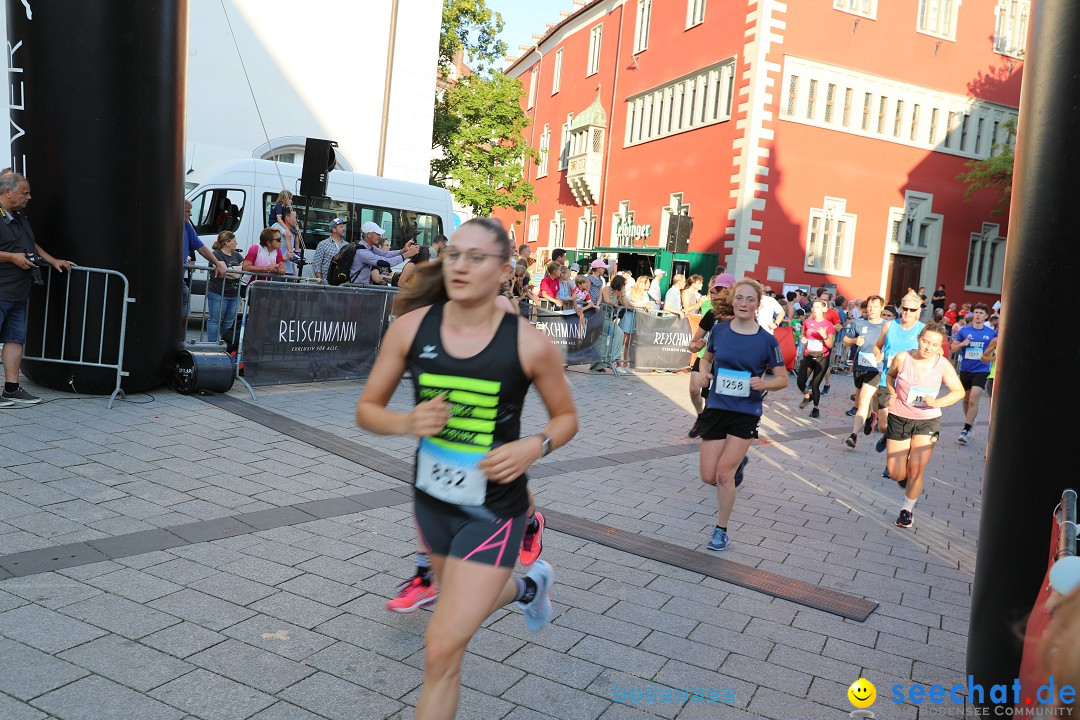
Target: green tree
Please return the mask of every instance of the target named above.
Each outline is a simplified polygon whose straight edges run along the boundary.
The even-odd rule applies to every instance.
[[[524,131],[531,122],[522,109],[521,100],[524,91],[520,81],[498,72],[488,77],[470,74],[448,89],[435,107],[433,146],[441,150],[441,156],[432,161],[430,183],[451,189],[457,201],[479,215],[487,215],[496,207],[509,207],[519,211],[534,197],[532,184],[523,181],[524,163],[537,158],[538,152],[524,143]]]
[[[991,213],[999,214],[1008,208],[1010,203],[1014,158],[1012,139],[1016,131],[1016,124],[1014,120],[1008,120],[1001,125],[1006,134],[1004,142],[993,146],[990,156],[986,159],[968,161],[965,166],[968,170],[957,178],[968,185],[964,196],[966,201],[970,202],[974,194],[981,189],[989,189],[1000,194],[999,204]]]
[[[503,28],[502,16],[488,8],[485,0],[444,0],[439,52],[439,69],[443,78],[453,78],[453,61],[458,52],[464,52],[466,60],[476,72],[463,77],[440,92],[435,104],[432,142],[438,156],[431,163],[430,183],[451,190],[457,201],[479,215],[487,215],[496,207],[509,207],[520,210],[534,198],[532,185],[523,180],[525,163],[538,157],[537,153],[524,142],[524,131],[531,124],[521,105],[524,93],[521,82],[492,68],[505,55],[508,47],[498,36]]]
[[[500,13],[491,11],[486,5],[486,0],[443,0],[443,10],[439,52],[439,66],[447,75],[459,50],[465,52],[467,62],[477,70],[482,71],[502,59],[507,51],[506,43],[498,38],[504,27],[504,22]]]

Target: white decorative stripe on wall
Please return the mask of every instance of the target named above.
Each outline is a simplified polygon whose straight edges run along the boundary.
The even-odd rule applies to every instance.
[[[775,85],[781,70],[780,64],[767,60],[774,45],[782,45],[786,22],[780,17],[788,11],[786,3],[775,0],[750,0],[747,18],[747,43],[744,50],[745,68],[738,94],[741,99],[736,114],[741,118],[735,123],[741,135],[732,143],[736,154],[731,195],[737,202],[729,214],[730,225],[725,229],[734,239],[726,241],[728,270],[737,276],[752,271],[758,262],[759,250],[755,247],[760,241],[761,219],[754,219],[754,213],[765,210],[766,199],[755,194],[767,194],[769,190],[767,163],[773,138],[773,116],[771,109],[775,95]]]

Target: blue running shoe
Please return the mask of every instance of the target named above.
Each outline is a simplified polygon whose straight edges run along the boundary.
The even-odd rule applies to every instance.
[[[882,472],[882,477],[886,479],[891,479],[891,474],[890,474],[888,469],[886,467]]]
[[[855,416],[857,412],[857,407],[853,407],[846,411],[845,410],[845,415],[851,417]]]
[[[880,453],[885,451],[887,446],[887,437],[883,434],[876,443],[875,447],[876,451]]]
[[[517,602],[518,607],[523,611],[527,628],[531,633],[536,633],[543,629],[552,619],[553,611],[549,593],[554,574],[552,566],[544,560],[537,560],[525,575],[534,580],[537,586],[536,594],[532,601],[526,604]]]
[[[729,544],[729,538],[727,532],[719,528],[714,528],[713,534],[711,539],[707,546],[709,550],[720,551],[725,550]]]

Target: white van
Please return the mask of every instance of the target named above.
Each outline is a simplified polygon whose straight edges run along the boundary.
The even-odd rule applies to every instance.
[[[267,225],[270,212],[282,187],[294,193],[293,206],[300,224],[305,247],[304,258],[309,264],[319,242],[329,236],[329,222],[335,218],[346,219],[346,239],[359,240],[362,223],[373,221],[383,227],[393,249],[402,247],[408,240],[415,239],[420,246],[429,246],[437,235],[451,236],[454,226],[452,199],[449,191],[434,186],[336,170],[329,173],[326,197],[309,199],[299,194],[301,168],[299,164],[248,159],[224,164],[185,196],[192,202],[192,223],[204,244],[211,248],[221,230],[231,230],[238,237],[237,251],[243,254],[258,241],[260,233]],[[202,291],[202,282],[193,285],[193,295]],[[308,264],[303,275],[310,277],[313,271]]]

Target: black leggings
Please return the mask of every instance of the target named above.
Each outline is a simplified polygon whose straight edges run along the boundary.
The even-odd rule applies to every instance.
[[[829,361],[828,357],[813,357],[805,354],[799,367],[797,378],[797,385],[800,391],[805,393],[807,388],[807,376],[810,375],[810,387],[813,404],[816,408],[820,401],[820,386],[825,376]]]

